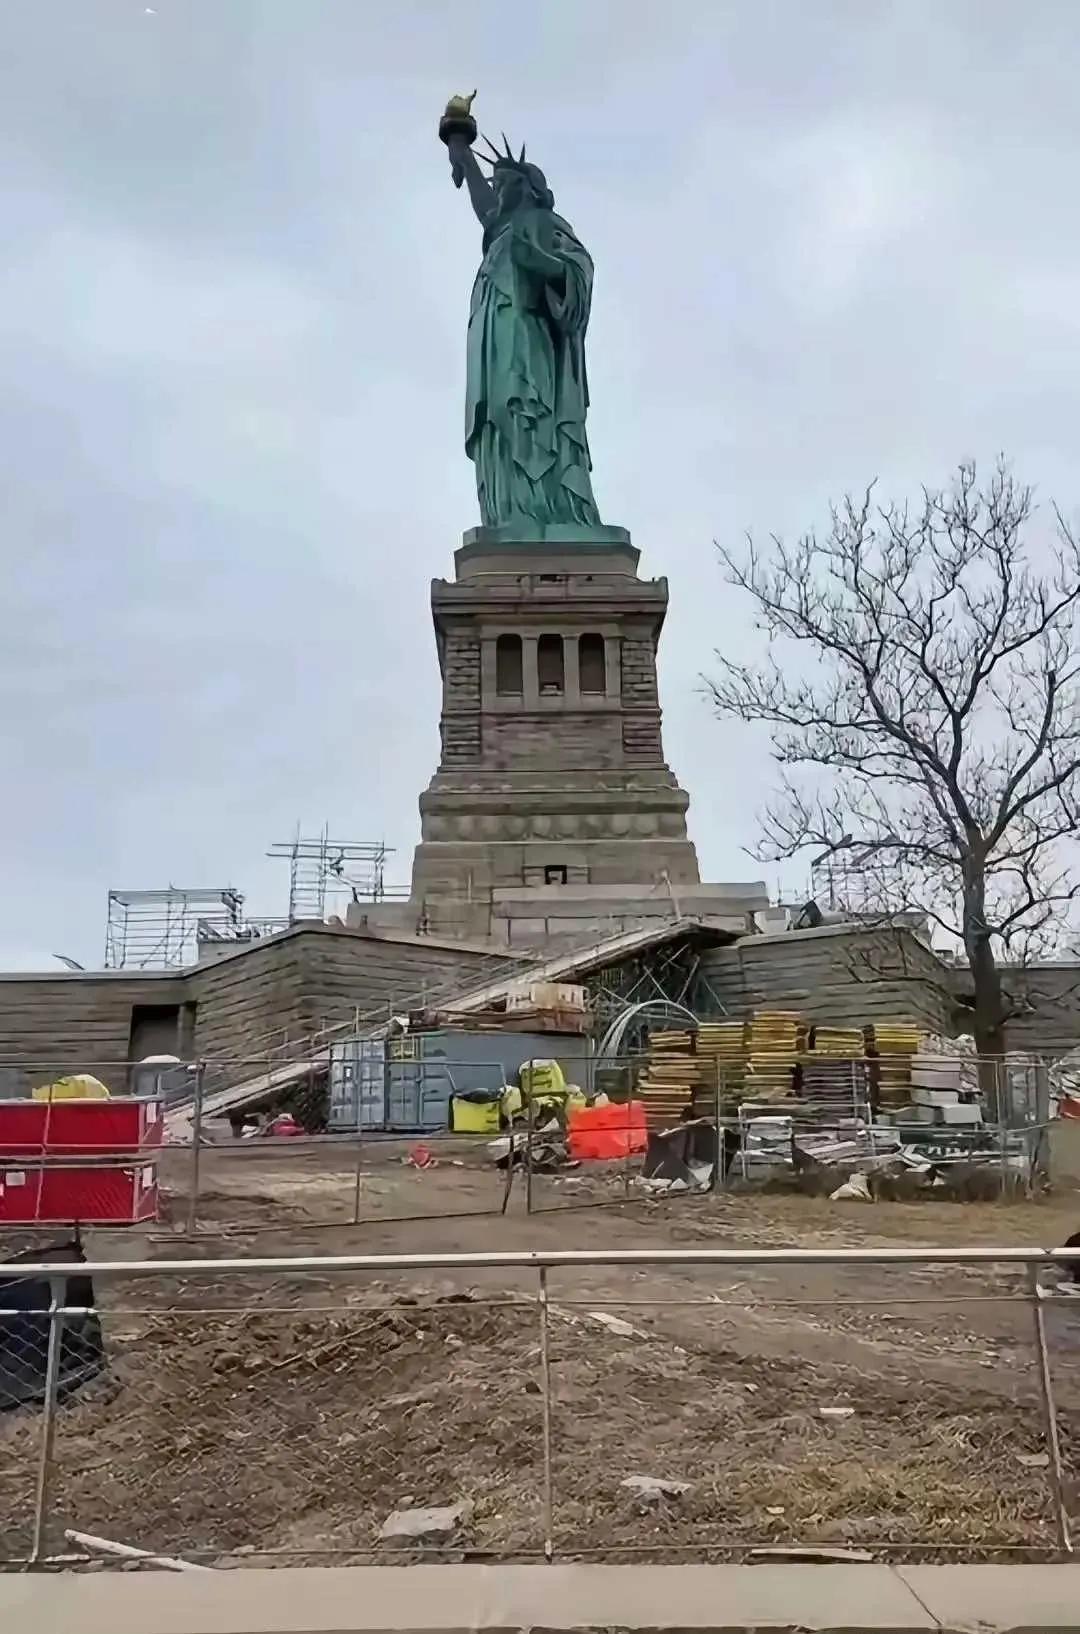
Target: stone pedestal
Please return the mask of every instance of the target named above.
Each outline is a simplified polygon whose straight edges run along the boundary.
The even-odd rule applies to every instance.
[[[422,838],[414,857],[411,909],[430,932],[508,938],[511,900],[518,920],[529,922],[528,899],[536,889],[538,907],[565,889],[566,922],[593,914],[601,925],[612,918],[620,900],[657,896],[657,912],[670,912],[670,895],[699,881],[697,858],[686,829],[687,797],[664,761],[656,673],[657,646],[667,607],[667,583],[637,577],[638,553],[623,528],[551,529],[528,540],[508,529],[471,529],[455,556],[456,579],[432,582],[432,607],[443,685],[440,765],[421,800]]]

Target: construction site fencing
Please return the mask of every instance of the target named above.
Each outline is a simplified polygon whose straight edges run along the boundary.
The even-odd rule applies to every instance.
[[[0,1288],[0,1547],[6,1564],[46,1567],[141,1560],[186,1569],[243,1565],[396,1562],[413,1559],[760,1558],[793,1550],[839,1558],[1068,1558],[1073,1552],[1080,1402],[1072,1355],[1080,1310],[1056,1291],[1077,1253],[1004,1247],[957,1249],[714,1249],[393,1255],[314,1258],[7,1265]],[[908,1364],[872,1368],[886,1328]]]
[[[333,1084],[326,1067],[309,1062],[281,1102],[303,1123],[323,1128],[321,1134],[274,1136],[272,1118],[265,1121],[265,1132],[230,1133],[227,1118],[201,1112],[205,1084],[248,1071],[251,1064],[212,1063],[194,1071],[192,1105],[182,1144],[165,1153],[167,1223],[184,1233],[311,1228],[506,1214],[574,1203],[625,1199],[641,1169],[644,1143],[638,1120],[623,1140],[621,1156],[571,1167],[566,1138],[566,1114],[553,1109],[553,1099],[525,1100],[510,1119],[491,1106],[489,1127],[472,1132],[458,1128],[450,1100],[483,1084],[514,1085],[518,1062],[445,1057],[425,1061],[388,1057],[377,1103],[367,1100],[352,1128],[333,1128]],[[558,1058],[567,1084],[629,1098],[641,1061],[623,1056],[614,1061],[559,1051]]]
[[[801,1164],[801,1184],[833,1184],[839,1168],[878,1168],[898,1146],[897,1130],[872,1105],[871,1079],[862,1061],[837,1077],[827,1099],[753,1098],[753,1075],[713,1062],[692,1088],[660,1102],[639,1099],[638,1081],[648,1072],[648,1057],[573,1056],[558,1052],[566,1082],[609,1099],[605,1131],[581,1161],[551,1100],[526,1100],[509,1126],[492,1107],[489,1128],[469,1133],[452,1127],[451,1099],[481,1083],[513,1083],[519,1068],[512,1060],[386,1059],[367,1101],[357,1097],[357,1126],[334,1130],[332,1064],[320,1056],[291,1066],[288,1081],[260,1089],[267,1064],[261,1057],[181,1063],[98,1063],[91,1069],[116,1095],[133,1095],[164,1122],[165,1144],[159,1150],[97,1144],[79,1150],[53,1140],[69,1100],[48,1100],[41,1110],[41,1142],[12,1155],[0,1149],[0,1230],[18,1216],[18,1198],[30,1199],[38,1180],[77,1168],[126,1171],[138,1162],[156,1193],[132,1219],[172,1233],[235,1235],[423,1219],[600,1206],[647,1196],[700,1196],[794,1172]],[[1001,1118],[974,1128],[907,1130],[908,1152],[921,1153],[941,1186],[943,1175],[963,1179],[971,1198],[1032,1193],[1049,1176],[1049,1073],[1039,1062],[1019,1073],[1015,1064],[962,1058],[969,1082],[991,1085]],[[42,1206],[21,1222],[48,1226],[62,1218],[100,1227],[123,1222],[82,1203],[63,1214]],[[78,1071],[25,1063],[7,1070],[40,1094]],[[710,1128],[673,1137],[667,1156],[647,1140],[693,1114]],[[212,1085],[255,1085],[255,1100],[233,1103]]]

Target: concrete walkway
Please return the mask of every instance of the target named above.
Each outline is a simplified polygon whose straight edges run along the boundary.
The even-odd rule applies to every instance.
[[[406,1630],[426,1634],[508,1634],[610,1629],[633,1631],[717,1630],[729,1634],[765,1629],[911,1634],[925,1629],[1010,1634],[1080,1629],[1080,1565],[896,1567],[872,1565],[643,1566],[430,1566],[406,1567],[242,1569],[200,1574],[140,1573],[0,1575],[0,1629],[38,1634],[372,1634],[378,1630]]]

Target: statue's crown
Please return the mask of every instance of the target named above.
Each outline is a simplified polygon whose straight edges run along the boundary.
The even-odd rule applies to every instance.
[[[515,157],[503,132],[504,150],[501,154],[485,135],[481,137],[490,150],[490,155],[479,151],[476,156],[491,166],[492,172],[513,170],[525,177],[538,201],[547,203],[548,207],[553,206],[553,197],[550,192],[544,172],[537,166],[526,160],[524,143],[521,148],[519,155]]]

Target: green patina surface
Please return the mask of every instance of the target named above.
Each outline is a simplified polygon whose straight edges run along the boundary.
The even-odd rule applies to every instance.
[[[554,200],[540,168],[507,152],[495,158],[490,181],[484,177],[471,146],[470,127],[460,120],[441,132],[448,145],[454,182],[465,181],[483,232],[483,257],[473,288],[468,327],[465,448],[475,467],[481,516],[484,527],[516,530],[518,539],[542,537],[548,527],[573,527],[578,538],[604,537],[592,487],[586,420],[589,401],[584,344],[592,297],[593,267],[589,254],[568,223],[554,211]]]

